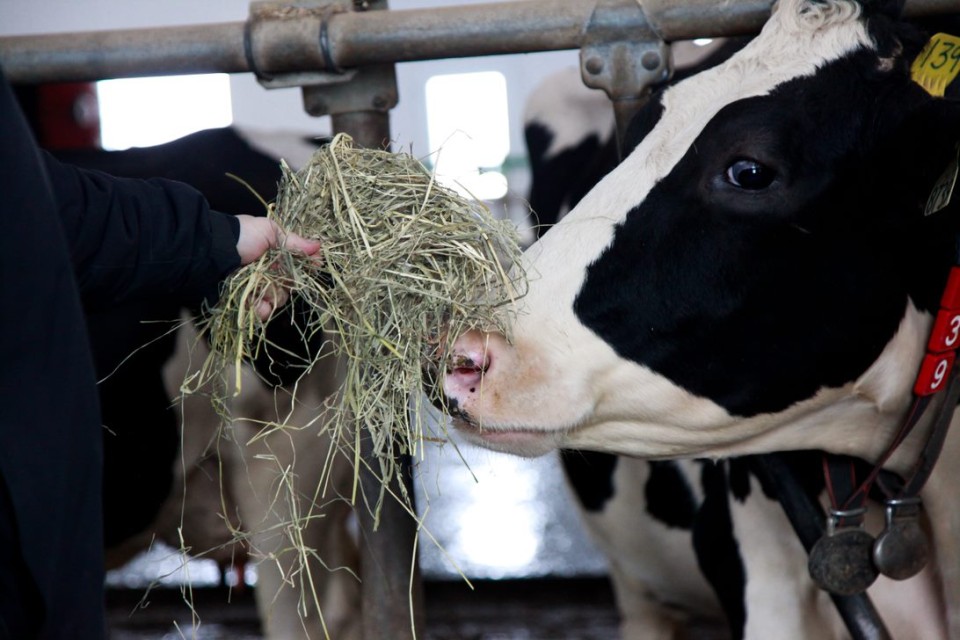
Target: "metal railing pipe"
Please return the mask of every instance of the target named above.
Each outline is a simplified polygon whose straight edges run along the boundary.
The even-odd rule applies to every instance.
[[[0,61],[10,82],[37,82],[90,81],[109,78],[218,72],[232,73],[250,71],[244,51],[244,22],[190,26],[9,37],[0,38]]]
[[[595,5],[595,0],[529,0],[524,2],[506,2],[416,10],[389,11],[378,14],[348,13],[337,15],[330,21],[331,51],[341,67],[367,64],[571,49],[579,48],[585,28]]]
[[[106,78],[185,73],[266,71],[273,73],[320,71],[382,63],[580,48],[596,0],[527,0],[425,9],[333,13],[322,22],[326,33],[312,38],[297,21],[282,22],[262,31],[261,41],[250,42],[251,21],[220,24],[0,38],[0,62],[12,82],[87,81]],[[768,16],[772,0],[643,0],[644,12],[637,12],[639,22],[647,22],[665,41],[755,33]],[[907,0],[905,14],[919,16],[960,11],[960,0]]]

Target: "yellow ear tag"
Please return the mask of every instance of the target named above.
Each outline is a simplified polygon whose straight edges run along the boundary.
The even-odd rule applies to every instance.
[[[960,163],[956,154],[935,184],[928,198],[924,212],[924,216],[928,216],[944,208],[950,203],[960,168]],[[960,154],[960,144],[957,148],[957,153]]]
[[[960,73],[960,38],[944,33],[936,33],[928,42],[912,64],[911,69],[911,78],[933,96],[943,97],[948,84]]]

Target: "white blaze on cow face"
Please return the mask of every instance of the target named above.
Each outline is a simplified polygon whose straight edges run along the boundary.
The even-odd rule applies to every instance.
[[[623,358],[578,319],[573,303],[583,286],[586,270],[611,243],[618,224],[644,200],[652,188],[671,172],[714,116],[727,105],[746,98],[762,96],[789,80],[813,75],[824,64],[861,48],[874,49],[855,2],[815,3],[789,0],[781,2],[759,36],[726,62],[667,89],[662,96],[663,113],[656,125],[625,161],[593,189],[570,214],[524,254],[530,281],[529,293],[521,301],[512,346],[501,337],[476,333],[465,336],[456,347],[457,356],[474,365],[449,371],[443,389],[463,418],[460,426],[486,446],[533,456],[558,446],[581,447],[660,457],[712,453],[722,448],[737,451],[739,444],[776,425],[776,419],[738,420],[713,401],[692,394],[650,369]],[[825,390],[791,414],[814,414],[850,390]]]

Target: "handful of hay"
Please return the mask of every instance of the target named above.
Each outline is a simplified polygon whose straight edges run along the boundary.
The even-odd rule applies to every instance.
[[[517,263],[520,242],[513,224],[495,219],[482,203],[469,201],[437,183],[432,173],[410,155],[353,147],[350,137],[340,134],[297,173],[284,164],[278,196],[267,212],[282,229],[322,240],[321,259],[276,249],[232,275],[200,331],[208,333],[213,349],[198,378],[185,387],[203,384],[233,367],[236,373],[231,394],[240,393],[240,364],[259,355],[265,347],[264,325],[254,311],[256,299],[270,287],[285,287],[304,302],[309,315],[300,327],[306,340],[325,330],[334,334],[333,352],[345,361],[346,381],[328,428],[336,442],[345,443],[357,469],[369,463],[385,488],[397,475],[399,454],[415,455],[427,437],[421,417],[425,389],[431,401],[443,403],[435,384],[424,387],[425,363],[443,368],[442,358],[458,335],[471,328],[510,330],[505,305],[523,290],[522,276],[509,276],[504,264]],[[364,434],[372,439],[376,462],[359,460],[359,443]]]

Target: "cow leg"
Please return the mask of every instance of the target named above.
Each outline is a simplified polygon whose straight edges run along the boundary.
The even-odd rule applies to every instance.
[[[249,531],[251,555],[258,558],[256,596],[265,635],[272,640],[317,638],[359,638],[359,581],[355,575],[357,564],[356,546],[348,530],[349,506],[335,495],[314,498],[325,455],[313,456],[322,438],[311,431],[281,432],[254,444],[243,446],[254,430],[234,425],[234,438],[238,440],[240,462],[231,464],[231,479],[245,529]],[[304,434],[314,442],[305,442]]]
[[[745,601],[749,603],[743,637],[747,640],[774,638],[803,640],[807,638],[830,639],[847,637],[846,631],[827,594],[816,587],[808,576],[807,555],[778,502],[765,497],[758,481],[751,476],[749,497],[742,501],[731,497],[731,517],[746,576]]]
[[[693,617],[720,620],[720,606],[698,567],[691,540],[691,528],[698,499],[691,479],[696,476],[696,463],[688,462],[655,463],[624,457],[611,457],[583,452],[570,452],[564,456],[564,466],[568,480],[576,493],[584,522],[593,540],[608,559],[613,586],[622,620],[621,627],[624,640],[672,639],[685,637],[683,632]]]
[[[324,433],[323,400],[340,387],[341,374],[332,358],[317,365],[298,384],[296,406],[292,406],[290,395],[284,388],[270,389],[248,368],[244,369],[240,396],[229,399],[229,410],[236,420],[220,432],[220,419],[211,408],[208,388],[177,403],[184,421],[179,485],[186,483],[186,505],[202,501],[211,522],[195,518],[197,533],[226,533],[228,540],[245,537],[250,556],[260,560],[255,594],[265,637],[271,640],[331,638],[351,640],[359,637],[359,589],[356,545],[347,527],[352,509],[337,497],[348,494],[352,478],[349,464],[335,465],[322,496],[317,490],[332,440]],[[181,346],[166,373],[169,387],[176,390],[188,371],[195,371],[209,352],[204,342],[196,343],[196,333],[189,326],[181,331]],[[197,509],[181,509],[182,491],[170,510],[179,520]],[[236,549],[217,543],[220,554],[204,554],[227,562]],[[290,426],[257,438],[265,424],[279,422]],[[209,552],[212,543],[207,539],[202,543],[186,541],[195,551]],[[224,510],[233,530],[224,527]]]
[[[341,496],[348,495],[353,473],[343,459],[336,464],[326,487],[321,487],[323,469],[332,440],[320,432],[324,423],[321,414],[323,394],[312,393],[316,388],[309,376],[299,384],[297,407],[287,416],[290,401],[282,388],[273,393],[249,383],[234,415],[282,422],[297,426],[280,429],[257,439],[262,425],[247,420],[231,425],[233,442],[230,478],[244,528],[250,535],[251,556],[260,559],[255,594],[266,637],[272,640],[331,638],[351,640],[360,636],[360,595],[356,544],[347,524],[353,512]],[[264,396],[258,399],[249,395],[255,390]]]
[[[236,506],[229,488],[224,486],[222,461],[218,455],[221,419],[211,405],[208,388],[201,394],[182,396],[180,388],[189,373],[197,370],[208,353],[205,343],[197,343],[198,335],[190,318],[185,314],[180,318],[183,324],[177,331],[175,352],[162,371],[168,397],[172,398],[178,425],[179,450],[173,465],[174,481],[170,495],[160,509],[155,520],[145,533],[147,544],[155,536],[172,547],[186,551],[195,556],[215,560],[221,567],[245,561],[245,550],[238,544]]]
[[[662,604],[656,601],[653,594],[642,584],[637,582],[618,566],[611,566],[610,575],[616,597],[618,609],[621,615],[621,636],[623,640],[678,640],[685,637],[685,623],[675,615],[669,614]]]

